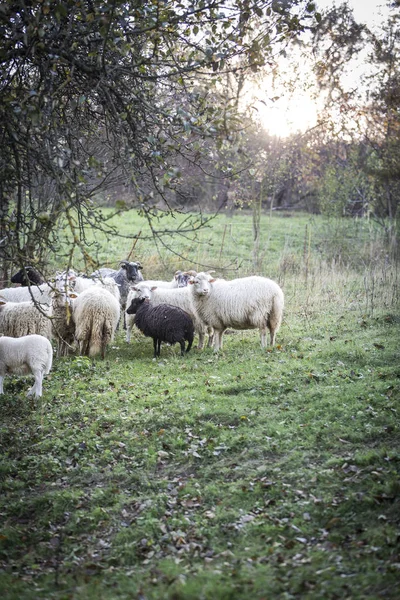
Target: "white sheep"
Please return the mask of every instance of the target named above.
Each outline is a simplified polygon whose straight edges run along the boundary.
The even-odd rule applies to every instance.
[[[0,296],[5,300],[9,302],[19,303],[23,302],[32,301],[32,297],[38,303],[50,305],[51,303],[51,298],[50,296],[51,288],[49,284],[45,283],[38,286],[34,285],[21,287],[14,287],[4,288],[0,290]]]
[[[101,285],[95,285],[80,293],[73,303],[73,318],[76,326],[75,333],[75,337],[79,347],[80,354],[86,355],[92,357],[100,353],[103,359],[105,355],[106,346],[113,340],[120,316],[120,304],[116,297],[107,289]]]
[[[51,315],[51,307],[46,305],[36,304],[32,301],[22,302],[9,302],[0,297],[0,334],[10,337],[18,338],[24,336],[32,334],[38,334],[50,339],[52,338]]]
[[[35,382],[31,389],[28,391],[27,396],[34,396],[36,399],[42,395],[42,386],[43,376],[49,373],[51,369],[53,352],[51,344],[48,339],[40,335],[30,335],[17,338],[8,337],[6,336],[0,337],[0,394],[4,394],[3,387],[3,381],[6,373],[25,374],[32,373],[35,378]]]
[[[127,306],[129,307],[134,298],[148,298],[154,307],[160,304],[168,304],[180,308],[189,314],[193,321],[195,329],[199,337],[198,348],[202,349],[204,345],[204,339],[207,331],[209,335],[208,347],[212,345],[212,329],[207,327],[201,319],[196,311],[190,291],[188,287],[177,288],[173,289],[153,287],[148,287],[145,282],[141,282],[132,287],[128,295]],[[131,331],[134,324],[134,315],[126,314],[126,323],[127,327],[126,340],[129,344],[131,335]]]
[[[95,284],[95,280],[91,277],[88,277],[79,275],[75,278],[74,283],[74,285],[73,290],[78,294],[91,287]]]
[[[203,321],[214,329],[214,351],[222,350],[223,342],[222,338],[224,332],[228,327],[241,330],[259,328],[262,348],[266,346],[266,328],[270,330],[270,343],[274,346],[276,334],[281,324],[284,305],[284,293],[277,283],[267,278],[256,276],[240,278],[229,281],[220,279],[216,280],[208,273],[201,272],[191,279],[190,284],[193,302],[198,314]]]
[[[174,275],[171,281],[157,280],[145,280],[140,282],[140,285],[145,285],[150,288],[153,287],[173,289],[177,288],[186,287],[191,277],[196,276],[197,272],[192,270],[183,272],[181,270],[177,270]]]
[[[113,278],[109,277],[105,277],[102,279],[95,279],[94,282],[95,286],[99,287],[100,289],[104,289],[108,291],[116,298],[119,303],[120,301],[120,286]]]
[[[52,282],[46,282],[39,285],[34,285],[18,287],[11,287],[0,289],[0,297],[7,301],[18,303],[32,301],[37,303],[51,305],[52,299],[52,293],[54,290],[67,291],[72,287],[75,276],[73,271],[57,273]]]

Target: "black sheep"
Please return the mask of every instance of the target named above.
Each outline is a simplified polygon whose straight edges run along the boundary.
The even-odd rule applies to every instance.
[[[126,303],[131,284],[136,284],[143,280],[143,276],[140,271],[142,269],[142,265],[138,262],[130,262],[126,260],[122,260],[120,263],[120,268],[118,271],[113,269],[103,267],[99,269],[92,274],[92,277],[110,277],[114,279],[119,286],[121,307],[123,316],[123,323],[124,329],[126,329],[125,316]]]
[[[11,282],[20,284],[21,286],[36,285],[40,285],[44,283],[44,280],[38,271],[38,270],[31,266],[27,266],[22,268],[16,273],[11,277]]]
[[[126,312],[129,314],[135,314],[135,324],[144,335],[153,338],[154,352],[154,358],[160,355],[160,350],[161,342],[166,342],[170,344],[180,343],[181,349],[181,354],[183,357],[185,350],[185,341],[189,342],[186,351],[190,350],[193,342],[194,334],[194,326],[191,317],[184,311],[177,307],[166,304],[162,304],[153,306],[144,298],[134,298],[131,303]]]

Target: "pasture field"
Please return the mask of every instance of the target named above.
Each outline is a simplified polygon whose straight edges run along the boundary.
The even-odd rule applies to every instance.
[[[195,237],[171,237],[175,254],[147,239],[144,221],[125,215],[116,223],[123,235],[143,231],[131,258],[142,261],[144,276],[171,278],[176,268],[214,269],[226,279],[256,273],[276,279],[285,290],[285,318],[274,349],[261,350],[258,331],[227,331],[222,353],[195,349],[181,359],[178,346],[162,346],[160,359],[152,360],[152,341],[136,332],[130,345],[120,329],[104,361],[77,356],[55,358],[52,373],[44,379],[44,396],[35,402],[25,397],[28,379],[8,376],[0,403],[1,484],[0,505],[0,587],[3,599],[111,600],[115,599],[168,600],[306,599],[313,600],[400,598],[400,356],[399,265],[381,230],[368,221],[327,221],[318,216],[263,216],[259,251],[253,256],[251,216],[241,213],[230,217],[220,216]],[[96,232],[98,260],[115,264],[130,253],[133,241],[128,238],[105,240]]]

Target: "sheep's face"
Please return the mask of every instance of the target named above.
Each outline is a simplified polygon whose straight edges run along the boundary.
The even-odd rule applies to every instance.
[[[138,309],[146,300],[145,298],[134,298],[131,302],[130,306],[126,309],[127,314],[136,314],[136,313]]]
[[[152,296],[152,291],[157,288],[155,287],[150,288],[146,286],[142,286],[138,285],[140,286],[133,286],[132,288],[135,292],[135,298],[139,298],[143,300],[147,300],[150,301]]]
[[[34,268],[30,266],[25,267],[21,269],[11,277],[11,282],[23,286],[27,286],[30,284],[34,284],[39,285],[44,282],[39,272]]]
[[[56,273],[55,280],[54,284],[56,289],[62,292],[67,292],[73,289],[75,286],[77,274],[72,268],[67,271],[59,272]]]
[[[121,268],[125,269],[127,280],[136,283],[140,281],[143,281],[143,277],[140,271],[142,269],[142,265],[138,262],[126,262],[121,263]]]
[[[180,271],[176,271],[175,275],[175,279],[177,282],[177,287],[179,288],[183,287],[187,287],[188,284],[191,277],[196,276],[197,273],[194,271],[190,271],[184,272]]]
[[[54,305],[60,307],[64,306],[71,308],[74,300],[78,297],[78,293],[71,291],[66,291],[68,292],[57,290],[59,289],[54,289],[51,293],[53,300]]]
[[[194,290],[197,295],[202,296],[208,296],[210,293],[212,288],[211,284],[215,281],[209,274],[203,273],[199,273],[196,277],[192,277],[189,283],[194,286]]]

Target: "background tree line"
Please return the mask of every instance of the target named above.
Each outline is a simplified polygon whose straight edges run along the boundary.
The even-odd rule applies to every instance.
[[[153,235],[162,237],[163,232],[153,217],[161,211],[190,210],[193,215],[182,235],[193,233],[210,218],[208,212],[251,206],[257,221],[257,210],[290,208],[336,215],[367,215],[380,219],[393,235],[399,200],[400,146],[399,18],[394,10],[379,36],[355,22],[346,4],[321,15],[314,2],[302,0],[235,0],[228,4],[218,1],[139,1],[5,0],[0,9],[0,50],[1,72],[0,107],[0,279],[6,281],[13,265],[33,262],[43,267],[49,252],[59,256],[60,264],[67,265],[77,248],[91,267],[92,255],[84,234],[87,226],[116,234],[98,209],[105,204],[120,210],[134,209],[142,211],[151,223]],[[313,68],[326,99],[323,121],[309,132],[282,139],[267,135],[243,101],[249,82],[279,68],[279,55],[290,52],[294,44],[313,57]],[[370,69],[363,88],[343,89],[341,77],[350,59],[367,50]],[[59,243],[59,226],[70,227],[72,246],[63,256]]]

